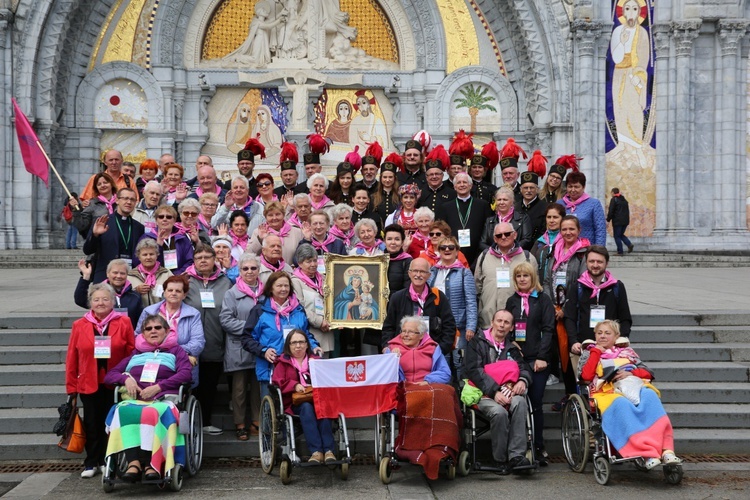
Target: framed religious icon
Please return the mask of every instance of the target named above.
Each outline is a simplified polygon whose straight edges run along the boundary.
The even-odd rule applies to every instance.
[[[342,256],[329,253],[325,255],[326,274],[323,292],[325,303],[325,317],[332,328],[381,328],[385,316],[389,292],[387,275],[389,255],[371,256]]]

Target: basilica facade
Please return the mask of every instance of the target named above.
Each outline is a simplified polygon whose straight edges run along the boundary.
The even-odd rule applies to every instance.
[[[219,173],[230,177],[236,168],[236,153],[250,136],[260,139],[268,155],[256,167],[276,172],[281,142],[294,141],[304,152],[306,136],[316,132],[328,138],[332,148],[324,160],[329,167],[341,161],[347,152],[377,140],[386,152],[397,151],[419,130],[428,130],[434,144],[447,144],[459,129],[473,133],[475,145],[514,138],[528,153],[538,149],[551,161],[566,154],[582,156],[581,169],[588,177],[587,192],[607,204],[613,186],[626,195],[632,208],[629,233],[643,250],[747,250],[750,243],[748,140],[748,69],[750,6],[744,1],[655,0],[0,0],[0,150],[2,154],[0,248],[60,248],[65,234],[59,216],[66,194],[52,175],[49,188],[26,171],[16,140],[11,98],[18,101],[68,188],[77,192],[99,168],[104,151],[115,148],[134,163],[171,152],[192,176],[197,155],[210,154]]]

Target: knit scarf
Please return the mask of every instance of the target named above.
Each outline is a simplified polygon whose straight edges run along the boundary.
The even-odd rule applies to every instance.
[[[529,311],[529,297],[537,297],[538,293],[535,289],[532,292],[526,293],[520,291],[516,291],[516,294],[520,296],[521,300],[522,307],[524,314],[528,319]]]
[[[109,214],[113,214],[114,212],[114,204],[115,206],[117,200],[115,195],[112,195],[110,199],[109,200],[103,196],[101,195],[100,195],[96,197],[106,205]]]
[[[506,215],[502,216],[498,210],[497,214],[498,220],[500,222],[509,222],[512,220],[514,213],[514,207],[511,206],[510,210]]]
[[[314,279],[311,278],[306,274],[298,267],[293,271],[293,275],[300,279],[302,282],[322,296],[323,294],[322,285],[323,287],[323,276],[316,271]]]
[[[94,325],[98,332],[103,333],[106,328],[111,321],[116,318],[124,315],[121,313],[113,310],[103,319],[101,321],[97,319],[93,312],[94,311],[89,310],[84,316],[84,320],[85,319]]]
[[[205,192],[200,186],[196,189],[196,195],[197,195],[199,199]],[[221,194],[221,187],[217,185],[216,184],[213,192],[218,196]]]
[[[592,293],[590,298],[596,297],[598,303],[600,291],[605,288],[615,285],[617,283],[617,279],[613,277],[609,271],[605,271],[604,277],[600,285],[596,285],[593,280],[588,271],[587,271],[577,280],[583,285],[592,289]]]
[[[285,268],[285,263],[283,259],[279,259],[279,263],[275,265],[268,262],[263,254],[260,255],[260,263],[273,272],[274,271],[279,271]]]
[[[153,345],[147,340],[143,334],[135,336],[135,349],[141,353],[145,352],[166,351],[175,347],[178,345],[178,336],[176,331],[171,330],[161,344],[157,345]]]
[[[200,275],[197,271],[194,264],[189,266],[185,272],[185,273],[199,280],[201,280],[206,284],[217,279],[222,273],[222,271],[217,265],[214,269],[214,273],[210,277],[206,278]]]
[[[281,238],[283,243],[283,238],[289,234],[291,230],[290,224],[286,220],[278,231],[277,230],[269,226],[267,228],[269,234],[277,235]]]
[[[179,318],[181,314],[181,305],[177,312],[170,316],[167,310],[166,300],[160,304],[159,310],[159,314],[166,319],[169,325],[171,331],[177,331],[177,326]]]
[[[149,286],[155,286],[156,282],[156,274],[159,269],[158,263],[154,264],[151,270],[147,270],[141,262],[137,267],[138,272],[140,272],[144,279],[144,283]]]
[[[376,239],[372,246],[367,246],[362,241],[358,242],[355,246],[358,255],[362,255],[363,253],[367,255],[372,255],[374,251],[384,245],[381,239]]]
[[[263,292],[263,283],[259,280],[257,280],[257,292],[253,291],[250,285],[248,285],[243,279],[238,279],[236,283],[238,291],[253,299],[257,303],[259,297]]]
[[[336,241],[338,239],[330,232],[326,234],[324,241],[319,241],[314,237],[311,238],[311,244],[317,251],[321,251],[325,253],[329,252],[328,245]]]
[[[319,202],[316,202],[312,199],[312,195],[310,198],[311,204],[313,208],[313,209],[318,210],[322,209],[329,201],[332,201],[325,195],[324,194]]]
[[[560,237],[560,230],[552,231],[548,230],[539,237],[537,241],[544,243],[547,246],[552,246],[557,242]]]
[[[288,318],[289,316],[299,304],[298,300],[294,295],[290,295],[287,301],[283,305],[278,305],[274,299],[270,297],[270,304],[273,310],[276,312],[275,323],[278,330],[281,331],[281,324],[280,320],[281,316]]]
[[[587,238],[579,238],[567,251],[564,249],[565,243],[561,238],[554,244],[553,251],[554,260],[552,268],[553,272],[563,264],[571,259],[579,249],[587,247],[591,244]]]
[[[352,227],[345,233],[335,225],[329,229],[329,233],[335,237],[343,241],[346,247],[349,248],[351,245],[351,241],[354,237],[354,231]]]
[[[567,210],[571,213],[575,213],[577,206],[585,201],[590,198],[588,194],[583,193],[581,197],[574,201],[570,200],[570,199],[566,194],[562,199],[565,205]]]
[[[489,253],[495,257],[503,260],[506,262],[510,263],[513,257],[522,253],[523,253],[522,247],[514,246],[506,255],[499,251],[497,245],[493,245],[489,250]]]
[[[230,228],[228,234],[232,239],[233,246],[237,246],[241,247],[243,251],[246,250],[248,242],[249,237],[247,233],[242,236],[237,236]]]
[[[421,293],[417,293],[414,289],[412,284],[410,284],[409,289],[409,295],[411,300],[419,305],[418,311],[417,315],[422,315],[424,307],[428,294],[428,287],[425,285]]]

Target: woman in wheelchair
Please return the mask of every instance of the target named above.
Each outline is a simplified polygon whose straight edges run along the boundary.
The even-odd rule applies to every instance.
[[[490,419],[490,429],[493,457],[501,473],[519,472],[533,465],[526,456],[527,444],[526,418],[528,410],[525,394],[532,378],[530,369],[519,349],[508,337],[514,326],[514,317],[508,310],[499,310],[493,316],[490,329],[475,335],[469,343],[466,355],[465,368],[470,384],[481,390],[482,396],[478,403],[479,410]]]
[[[620,329],[617,321],[605,320],[595,326],[595,342],[587,345],[587,359],[583,354],[580,363],[582,367],[581,380],[589,384],[589,391],[601,414],[603,432],[623,458],[642,457],[646,468],[651,469],[661,464],[669,465],[682,463],[674,452],[674,442],[672,425],[661,403],[658,390],[650,383],[654,375],[640,360],[628,343],[619,343]]]
[[[137,336],[134,353],[108,372],[104,380],[106,384],[124,386],[120,391],[124,400],[111,409],[106,421],[110,435],[107,450],[107,456],[123,452],[129,465],[121,479],[134,483],[142,477],[147,481],[160,481],[162,468],[169,471],[176,463],[185,463],[184,436],[177,433],[179,412],[172,401],[162,399],[166,395],[178,393],[180,386],[190,383],[192,366],[187,353],[178,345],[176,332],[170,332],[168,322],[160,315],[150,315],[142,321],[142,335]],[[152,437],[148,442],[142,441],[143,435]]]
[[[401,334],[389,341],[386,353],[390,352],[396,354],[399,358],[399,380],[424,385],[431,383],[451,384],[451,372],[446,360],[437,343],[426,334],[428,328],[419,316],[406,316],[401,321]]]
[[[294,329],[288,334],[284,344],[282,355],[277,358],[272,377],[272,383],[281,389],[285,412],[299,415],[308,448],[311,453],[309,463],[336,462],[336,457],[334,453],[335,443],[330,419],[317,419],[313,405],[310,381],[309,360],[320,358],[312,352],[307,336],[301,329]],[[296,392],[300,398],[295,405],[293,396]]]

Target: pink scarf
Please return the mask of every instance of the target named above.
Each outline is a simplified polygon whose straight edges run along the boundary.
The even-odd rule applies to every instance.
[[[166,351],[175,347],[178,346],[178,336],[176,331],[170,329],[170,331],[160,345],[153,345],[147,340],[143,334],[135,336],[135,350],[142,352],[153,352],[157,350],[162,351]]]
[[[495,350],[501,351],[505,348],[505,344],[504,340],[499,343],[496,342],[493,335],[492,336],[491,328],[483,331],[486,339],[497,349]]]
[[[185,272],[186,274],[204,282],[204,284],[208,284],[208,282],[216,280],[222,273],[222,271],[217,265],[214,269],[214,273],[209,277],[205,278],[198,273],[196,269],[194,264],[189,266]]]
[[[213,231],[212,227],[209,221],[206,220],[205,216],[201,213],[198,217],[198,222],[200,226],[200,228],[204,229],[208,234],[210,236],[212,235],[212,231]]]
[[[283,244],[283,238],[289,234],[291,230],[290,224],[286,221],[284,221],[283,225],[278,231],[269,226],[267,228],[269,234],[273,234],[279,236],[282,240]]]
[[[431,242],[428,236],[424,236],[421,232],[417,231],[412,236],[412,242],[417,242],[417,244],[421,246],[422,250],[428,250]]]
[[[233,246],[240,246],[243,250],[246,250],[249,238],[248,234],[241,236],[236,236],[233,230],[229,230],[228,234],[232,239]]]
[[[410,284],[409,289],[409,293],[410,299],[414,302],[419,304],[417,315],[422,315],[424,306],[428,295],[428,287],[425,285],[421,293],[419,294],[415,291],[412,284]]]
[[[501,222],[509,222],[512,220],[514,213],[514,208],[515,207],[511,206],[510,211],[504,216],[501,215],[498,210],[497,215],[500,223]]]
[[[292,293],[286,302],[286,307],[283,307],[283,305],[278,305],[273,298],[269,298],[270,303],[273,310],[276,311],[275,323],[278,330],[281,331],[281,324],[280,320],[281,316],[288,318],[289,316],[299,304],[297,298]]]
[[[528,292],[530,293],[526,293],[519,291],[515,291],[521,298],[522,308],[526,317],[528,318],[529,312],[529,296],[536,296],[536,291]]]
[[[279,261],[277,265],[272,264],[267,261],[263,254],[261,254],[260,259],[261,264],[265,266],[267,268],[272,271],[279,271],[284,269],[285,265],[285,263],[283,259],[279,259]]]
[[[304,375],[309,375],[309,362],[307,354],[302,361],[301,366],[298,362],[292,355],[290,357],[292,364],[297,370],[299,374],[299,382],[303,387],[307,387],[309,385],[306,381]]]
[[[119,292],[115,289],[116,297],[120,298],[131,289],[131,284],[127,280]],[[105,283],[110,284],[108,279],[106,279],[102,282]],[[113,288],[114,290],[114,285]]]
[[[179,318],[181,314],[181,306],[177,312],[170,316],[167,310],[166,301],[163,301],[159,308],[159,314],[166,319],[169,325],[171,331],[177,331],[177,327]]]
[[[189,231],[191,228],[186,226],[183,224],[178,222],[177,224],[176,222],[174,228],[178,230],[173,233],[173,235],[186,235]]]
[[[200,186],[196,189],[196,194],[199,198],[205,193]],[[218,196],[220,195],[222,190],[220,186],[216,185],[213,192]]]
[[[554,245],[553,250],[554,260],[552,268],[553,272],[563,264],[571,259],[579,249],[587,247],[591,244],[587,238],[579,238],[566,252],[564,248],[564,241],[561,239],[556,239],[557,243]]]
[[[454,262],[448,265],[444,264],[441,260],[436,263],[433,267],[437,268],[438,269],[452,269],[456,268],[460,269],[465,267],[464,266],[457,258]]]
[[[326,204],[327,203],[331,201],[326,195],[323,195],[323,196],[319,202],[315,202],[312,198],[312,196],[310,196],[311,206],[312,204],[313,209],[318,210],[323,208]]]
[[[324,241],[320,242],[314,237],[311,238],[311,243],[314,248],[318,251],[329,252],[328,245],[332,243],[338,239],[330,233],[327,233]]]
[[[109,214],[113,214],[114,212],[114,206],[116,203],[116,197],[114,194],[108,201],[104,196],[100,195],[96,197],[106,205]]]
[[[301,230],[303,222],[299,220],[297,213],[293,213],[291,216],[287,221],[290,226],[300,228]]]
[[[360,249],[364,250],[364,253],[368,255],[372,255],[372,252],[380,247],[383,243],[381,239],[376,239],[372,246],[367,246],[360,241],[355,246],[356,249]]]
[[[503,260],[506,262],[510,263],[513,257],[522,253],[523,253],[523,249],[521,247],[515,246],[506,254],[502,254],[498,249],[496,245],[494,245],[489,249],[489,253],[498,258]]]
[[[399,261],[411,258],[411,255],[406,252],[402,251],[398,254],[396,255],[390,254],[390,261]]]
[[[615,285],[617,281],[612,275],[609,271],[605,271],[604,277],[602,281],[601,285],[596,285],[587,270],[578,280],[583,285],[592,289],[592,293],[590,299],[596,296],[598,304],[600,291],[605,288]]]
[[[549,232],[547,229],[540,238],[541,240],[545,242],[547,246],[552,246],[556,243],[561,239],[561,235],[558,229],[558,232],[554,240],[550,242],[550,237]]]
[[[250,285],[246,284],[240,277],[236,283],[238,291],[243,293],[252,299],[257,303],[259,297],[263,292],[263,284],[259,279],[257,282],[257,292],[253,291]]]
[[[566,195],[561,199],[565,205],[567,210],[571,213],[575,213],[577,206],[590,198],[587,193],[583,193],[581,197],[574,201],[571,201],[569,197]]]
[[[339,239],[342,240],[347,248],[351,246],[351,241],[354,237],[354,231],[352,227],[345,233],[335,225],[329,229],[329,234],[330,234]]]
[[[155,286],[156,282],[156,274],[159,268],[158,263],[153,266],[151,271],[147,270],[142,263],[137,266],[137,269],[141,274],[144,278],[144,283],[149,286]]]
[[[113,310],[103,319],[101,321],[97,319],[93,312],[94,311],[89,310],[84,316],[84,320],[85,319],[94,325],[98,332],[103,333],[105,329],[112,320],[116,318],[125,315],[121,313]]]
[[[323,294],[322,286],[323,284],[323,278],[321,274],[316,271],[314,280],[312,279],[306,274],[298,267],[293,271],[293,275],[300,279],[302,282],[322,296]]]

